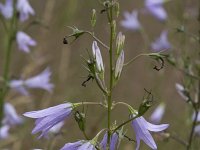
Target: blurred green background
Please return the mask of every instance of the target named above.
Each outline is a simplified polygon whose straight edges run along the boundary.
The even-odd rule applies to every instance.
[[[37,41],[37,46],[33,48],[30,55],[25,54],[14,48],[12,58],[11,75],[14,77],[28,77],[36,74],[48,66],[52,69],[52,81],[55,85],[54,93],[50,94],[46,92],[38,90],[31,91],[32,97],[26,97],[12,91],[7,97],[6,101],[10,102],[16,106],[18,113],[22,114],[27,111],[36,110],[59,104],[65,101],[75,102],[82,101],[99,101],[103,100],[102,94],[99,90],[94,82],[90,81],[85,88],[81,84],[86,78],[88,74],[82,66],[83,62],[80,55],[87,56],[86,48],[90,50],[93,39],[86,34],[71,44],[65,45],[62,42],[64,36],[72,32],[67,26],[75,26],[81,29],[91,30],[90,20],[91,11],[94,7],[97,11],[97,23],[94,32],[102,41],[108,44],[109,30],[105,14],[100,14],[101,8],[96,0],[29,0],[36,12],[36,18],[42,21],[48,27],[45,28],[39,25],[32,26],[25,31]],[[142,57],[129,66],[124,69],[119,83],[114,90],[113,101],[124,101],[130,104],[137,109],[144,95],[144,88],[151,90],[154,96],[155,102],[153,106],[144,116],[147,120],[156,106],[162,102],[166,102],[166,112],[161,123],[170,123],[169,132],[175,133],[184,139],[187,139],[190,131],[190,125],[186,119],[190,111],[185,103],[176,92],[175,85],[176,82],[182,83],[183,75],[166,62],[164,69],[157,71],[153,69],[156,62],[146,57]],[[171,0],[164,5],[169,15],[168,21],[164,23],[157,21],[153,16],[140,14],[139,18],[151,42],[157,38],[163,29],[168,29],[169,33],[169,40],[174,47],[168,53],[173,53],[178,57],[183,53],[192,53],[196,50],[198,45],[191,40],[187,35],[177,34],[175,29],[181,25],[187,26],[190,32],[197,33],[198,29],[197,15],[198,11],[198,0]],[[9,148],[15,150],[27,150],[35,148],[47,149],[48,145],[53,150],[58,149],[68,142],[72,142],[84,138],[76,123],[73,118],[68,120],[62,130],[63,134],[52,138],[36,140],[37,135],[31,135],[31,131],[34,126],[34,120],[27,119],[24,125],[16,128],[11,131],[11,137],[7,140],[0,140],[0,149]],[[146,48],[143,38],[139,32],[134,32],[128,31],[121,27],[119,23],[123,18],[123,12],[127,11],[131,12],[134,9],[142,9],[145,1],[128,0],[120,1],[121,7],[121,12],[118,21],[117,31],[121,31],[126,35],[125,50],[125,62],[140,53],[151,52],[150,47]],[[90,137],[94,137],[99,129],[106,126],[105,111],[98,107],[85,107],[84,110],[87,111],[87,132]],[[184,149],[183,146],[171,139],[165,141],[161,141],[155,136],[159,150],[180,149]],[[122,106],[115,108],[112,114],[112,121],[122,122],[128,119],[128,111]],[[120,150],[129,150],[134,149],[135,143],[129,142],[125,139],[120,146]],[[108,54],[105,49],[101,47],[103,57],[106,69],[108,69]],[[0,73],[2,72],[3,54],[3,44],[0,44]],[[133,138],[135,137],[134,131],[127,124],[127,135]],[[4,43],[2,25],[0,29],[1,36],[0,41]],[[142,143],[141,148],[143,150],[150,149]],[[28,21],[35,20],[34,16]],[[27,25],[22,24],[21,28]]]

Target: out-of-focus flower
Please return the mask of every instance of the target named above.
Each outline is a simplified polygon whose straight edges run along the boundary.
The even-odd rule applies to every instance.
[[[136,146],[136,150],[139,150],[140,144],[140,140],[143,140],[147,145],[153,149],[157,149],[157,146],[154,140],[149,131],[155,132],[159,132],[164,130],[168,128],[169,125],[167,124],[155,125],[148,122],[142,117],[139,117],[135,119],[132,122],[132,126],[136,134],[136,140],[137,144]]]
[[[6,0],[4,6],[1,2],[0,5],[0,11],[3,16],[7,19],[8,19],[12,18],[13,14],[13,0]]]
[[[96,150],[95,145],[94,145],[89,141],[85,141],[81,140],[83,141],[79,141],[72,143],[68,143],[64,145],[65,146],[60,149],[61,150]]]
[[[35,76],[25,80],[11,80],[9,84],[10,88],[12,88],[24,95],[29,95],[28,91],[27,90],[27,89],[32,88],[36,88],[43,89],[49,92],[52,92],[52,90],[54,86],[54,85],[50,83],[50,80],[51,72],[49,68],[46,68],[43,72]]]
[[[168,16],[167,17],[167,13],[163,7],[163,2],[164,4],[165,0],[146,0],[145,2],[145,6],[148,11],[159,20],[161,21],[165,21],[166,20]]]
[[[171,45],[169,41],[168,40],[168,36],[167,38],[168,34],[168,33],[165,29],[163,32],[162,30],[162,34],[161,32],[159,39],[158,37],[151,45],[151,48],[155,51],[159,51],[171,48]]]
[[[18,0],[17,3],[17,10],[19,11],[20,17],[20,21],[22,21],[22,22],[27,20],[29,18],[29,14],[34,15],[35,15],[35,13],[33,9],[29,3],[29,1],[27,0]]]
[[[188,101],[189,100],[188,93],[186,90],[181,84],[177,83],[176,82],[175,86],[178,93],[184,100]]]
[[[123,68],[124,62],[124,51],[122,50],[117,60],[115,70],[115,78],[119,78],[121,74]]]
[[[99,72],[100,72],[104,71],[104,67],[102,58],[100,48],[98,46],[96,41],[94,41],[92,45],[92,50],[93,56],[96,61],[96,65]]]
[[[29,53],[30,51],[29,45],[30,46],[36,46],[36,44],[37,44],[35,40],[33,40],[30,36],[25,33],[21,31],[18,31],[16,37],[17,42],[19,50],[24,51],[22,52]]]
[[[63,126],[64,125],[64,121],[63,121],[61,122],[60,122],[52,127],[49,131],[49,133],[58,134]]]
[[[195,126],[194,133],[195,131],[195,135],[196,133],[199,137],[200,135],[200,125],[196,125],[198,126]]]
[[[119,138],[117,134],[118,133],[113,133],[112,138],[111,136],[110,146],[110,150],[115,150],[116,148],[116,146],[118,142],[118,138]],[[100,144],[101,150],[106,150],[107,140],[107,131],[103,138]]]
[[[163,103],[161,103],[154,111],[150,117],[150,120],[154,123],[160,123],[161,120],[164,114],[165,110],[165,104]]]
[[[70,103],[66,103],[51,107],[50,107],[46,109],[35,111],[27,112],[23,114],[23,115],[27,117],[36,119],[35,123],[35,127],[32,131],[32,134],[35,134],[39,132],[42,132],[40,136],[37,138],[41,138],[42,136],[46,136],[50,129],[56,125],[57,124],[68,118],[69,118],[70,115],[73,109],[73,105]]]
[[[10,126],[8,125],[3,125],[0,129],[0,139],[7,139],[9,136],[9,132]]]
[[[141,25],[138,19],[138,11],[134,11],[136,10],[132,11],[132,13],[126,12],[124,13],[125,19],[126,20],[121,21],[121,25],[125,28],[131,30],[136,31],[141,29]]]
[[[9,103],[5,103],[4,106],[4,116],[5,116],[3,120],[3,124],[10,125],[15,125],[22,124],[23,122],[23,121],[22,117],[17,114],[15,108]]]

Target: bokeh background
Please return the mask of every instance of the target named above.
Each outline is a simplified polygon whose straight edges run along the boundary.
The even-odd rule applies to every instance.
[[[72,102],[85,101],[99,101],[103,100],[102,94],[94,82],[90,81],[86,87],[81,86],[82,82],[87,78],[87,73],[82,66],[83,62],[80,56],[87,56],[86,48],[90,50],[93,39],[89,35],[84,35],[80,38],[71,44],[63,45],[63,37],[71,33],[71,30],[66,26],[75,26],[81,29],[91,30],[90,20],[91,16],[91,11],[94,7],[97,11],[97,23],[94,29],[95,34],[108,45],[109,29],[105,14],[100,14],[102,7],[94,0],[30,0],[31,3],[36,12],[36,16],[32,17],[26,24],[21,25],[22,28],[35,19],[40,20],[44,26],[38,25],[34,25],[27,29],[25,31],[37,41],[37,46],[33,48],[30,54],[25,54],[14,48],[12,56],[11,71],[12,78],[27,77],[32,76],[40,72],[48,66],[52,69],[52,82],[56,85],[52,94],[39,90],[35,90],[31,91],[31,97],[22,96],[13,91],[6,97],[6,101],[10,102],[16,107],[19,114],[22,114],[27,111],[36,110],[59,104],[68,101]],[[142,101],[145,93],[144,88],[151,90],[154,96],[154,104],[151,108],[144,116],[147,120],[156,106],[162,102],[166,103],[166,111],[162,123],[170,123],[169,132],[175,133],[184,139],[187,139],[190,129],[190,125],[187,119],[190,111],[184,101],[177,93],[175,87],[175,83],[181,83],[183,79],[183,74],[166,62],[163,70],[157,71],[153,69],[156,62],[146,57],[142,57],[124,69],[119,83],[114,90],[113,101],[124,101],[130,104],[137,109]],[[149,39],[150,42],[154,41],[160,34],[163,29],[169,30],[169,40],[173,47],[166,53],[171,53],[175,54],[177,58],[183,53],[195,54],[198,44],[194,42],[191,38],[184,34],[177,33],[175,28],[185,25],[191,33],[197,34],[198,28],[198,24],[197,20],[198,12],[198,0],[171,0],[164,5],[169,17],[165,23],[159,21],[149,14],[139,14],[139,18]],[[8,140],[0,140],[0,149],[9,148],[13,150],[27,150],[35,148],[48,149],[56,150],[63,146],[65,143],[75,141],[84,138],[76,123],[73,118],[68,120],[62,130],[62,134],[48,139],[44,139],[37,140],[37,135],[32,135],[31,131],[34,126],[33,120],[26,118],[24,125],[12,129],[11,136]],[[127,11],[131,12],[134,9],[142,9],[145,1],[131,0],[120,1],[121,7],[121,12],[118,19],[117,30],[122,32],[126,35],[125,49],[125,62],[140,53],[151,52],[149,45],[144,40],[140,32],[132,32],[121,27],[119,22],[123,19],[123,12]],[[87,113],[87,132],[90,137],[94,137],[100,128],[106,126],[106,111],[98,107],[81,107],[80,112],[84,109]],[[182,145],[171,139],[160,141],[158,137],[154,136],[157,141],[158,149],[163,150],[175,149],[180,150],[185,148]],[[122,105],[112,111],[112,121],[122,122],[128,118],[128,112]],[[134,149],[135,143],[129,142],[125,139],[120,146],[120,150],[129,150]],[[103,57],[106,69],[108,69],[108,54],[105,49],[101,47]],[[0,44],[0,73],[2,72],[3,54],[3,44]],[[127,135],[134,138],[134,131],[127,124]],[[2,27],[0,25],[0,31],[1,35],[0,42],[4,43]],[[141,148],[143,150],[150,149],[142,143]]]

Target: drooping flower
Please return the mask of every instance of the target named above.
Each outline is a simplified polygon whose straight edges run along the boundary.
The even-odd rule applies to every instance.
[[[165,29],[163,32],[162,30],[162,34],[161,32],[159,39],[158,37],[151,45],[151,48],[155,51],[157,52],[163,50],[171,48],[171,45],[169,41],[168,40],[168,36],[167,38],[168,34],[168,33]]]
[[[139,150],[140,144],[140,140],[143,140],[147,145],[153,149],[157,149],[157,146],[154,140],[149,131],[155,132],[159,132],[164,130],[168,128],[169,125],[167,124],[155,125],[148,122],[142,117],[139,117],[135,119],[132,122],[132,126],[135,132],[136,136],[136,150]]]
[[[164,114],[165,110],[165,104],[163,103],[161,103],[154,111],[150,117],[150,120],[154,123],[160,123],[161,120]]]
[[[155,17],[159,20],[161,21],[165,21],[166,20],[168,16],[167,17],[167,13],[163,7],[163,2],[164,4],[165,0],[146,0],[145,2],[145,6],[148,11]]]
[[[3,125],[0,129],[0,139],[7,139],[9,136],[9,132],[10,126],[8,125]]]
[[[117,134],[118,133],[113,133],[111,137],[110,144],[110,150],[116,150],[117,145],[118,141],[118,137],[119,138]],[[103,138],[100,144],[101,150],[106,150],[107,140],[107,135],[108,137],[107,133],[107,131]]]
[[[13,14],[13,0],[6,0],[4,6],[1,2],[0,5],[0,11],[3,16],[7,19],[8,19],[12,18]]]
[[[17,42],[19,50],[24,51],[22,52],[29,53],[30,51],[29,45],[30,46],[36,46],[36,44],[37,44],[35,40],[33,40],[30,36],[25,33],[21,31],[18,31],[16,37]]]
[[[178,93],[184,100],[188,101],[189,99],[188,94],[186,93],[188,93],[184,87],[182,87],[184,86],[178,83],[176,83],[175,86]]]
[[[80,140],[82,141],[78,141],[73,143],[68,143],[64,145],[65,146],[60,149],[61,150],[96,150],[95,145],[93,145],[90,141],[86,141]]]
[[[20,21],[24,22],[25,21],[29,18],[29,14],[34,15],[35,15],[35,13],[33,9],[29,3],[29,1],[27,0],[18,0],[17,3],[17,10],[19,11],[20,17]]]
[[[195,131],[195,135],[196,133],[199,137],[200,135],[200,125],[196,125],[198,126],[195,126],[194,133]]]
[[[134,10],[134,11],[131,12],[133,13],[125,12],[124,14],[125,20],[121,21],[121,25],[125,28],[129,30],[131,30],[136,31],[141,29],[141,25],[138,19],[138,11]]]
[[[122,50],[117,60],[115,70],[115,78],[119,78],[121,74],[123,68],[124,62],[124,51]]]
[[[32,88],[36,88],[43,89],[49,92],[52,92],[52,90],[54,86],[54,85],[50,83],[50,80],[51,72],[49,68],[46,68],[44,71],[37,75],[28,79],[24,80],[20,79],[21,80],[11,80],[9,84],[10,88],[12,88],[24,95],[29,95],[28,91],[27,90],[27,89]]]
[[[104,71],[104,67],[102,58],[100,48],[98,46],[96,41],[94,41],[92,45],[92,50],[93,56],[96,61],[96,65],[99,72],[100,72]]]
[[[33,130],[32,129],[32,134],[36,134],[37,133],[42,132],[40,136],[37,138],[41,138],[43,136],[47,136],[49,130],[57,124],[68,118],[69,118],[70,114],[71,114],[73,109],[73,105],[70,103],[64,103],[59,105],[47,108],[42,110],[27,112],[23,114],[23,115],[27,117],[36,119],[35,124],[35,126]]]
[[[17,114],[15,109],[12,104],[8,103],[5,103],[4,106],[4,115],[3,124],[8,125],[12,125],[10,126],[14,125],[18,125],[23,123],[23,121],[22,117]]]

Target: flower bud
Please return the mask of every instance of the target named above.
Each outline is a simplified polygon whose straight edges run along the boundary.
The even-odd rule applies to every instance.
[[[115,70],[115,78],[118,79],[119,79],[120,76],[123,68],[124,62],[124,51],[122,50],[117,60]]]
[[[175,86],[178,93],[185,101],[186,99],[186,102],[190,101],[190,97],[189,99],[190,95],[189,97],[189,91],[182,85],[178,83],[176,83]]]
[[[92,10],[91,23],[91,24],[93,28],[96,24],[96,10],[94,9]]]
[[[125,35],[124,35],[120,32],[119,31],[116,41],[117,55],[119,55],[120,54],[122,49],[123,49],[125,40]]]
[[[92,45],[92,49],[93,57],[96,63],[96,67],[99,73],[100,72],[104,72],[104,67],[102,58],[101,53],[96,41],[94,41]]]

